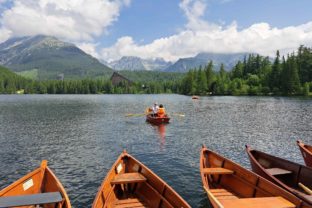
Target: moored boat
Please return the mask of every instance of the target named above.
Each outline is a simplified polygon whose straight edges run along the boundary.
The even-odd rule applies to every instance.
[[[299,140],[298,139],[297,144],[299,147],[303,157],[306,165],[310,167],[312,167],[312,146],[308,145],[303,143],[303,142]]]
[[[312,188],[312,168],[302,165],[280,158],[273,156],[263,152],[251,149],[249,146],[246,146],[246,150],[250,160],[251,166],[253,171],[265,178],[276,184],[295,195],[299,198],[307,203],[312,207],[312,195],[308,194],[308,190]]]
[[[190,207],[187,202],[182,199],[173,189],[154,173],[131,155],[124,151],[119,157],[106,176],[99,189],[92,206],[93,208],[116,207],[131,207],[174,208],[188,208]]]
[[[170,119],[171,118],[166,115],[162,117],[151,115],[153,114],[149,114],[147,115],[146,116],[146,121],[153,124],[157,125],[162,124],[169,123]]]
[[[196,95],[192,96],[192,99],[199,99],[199,96],[194,96]]]
[[[63,208],[70,208],[71,206],[69,199],[66,192],[64,188],[58,179],[50,169],[47,165],[47,161],[43,160],[40,167],[31,172],[26,175],[0,191],[0,207],[19,207],[28,208],[38,206],[45,208],[50,208],[54,207]]]
[[[290,207],[303,208],[310,207],[295,196],[267,180],[248,170],[228,159],[210,150],[203,146],[200,156],[200,172],[204,188],[210,201],[214,208],[271,208],[292,208]]]

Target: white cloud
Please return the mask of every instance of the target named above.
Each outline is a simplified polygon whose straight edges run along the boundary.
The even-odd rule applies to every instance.
[[[4,11],[1,18],[1,23],[2,29],[11,31],[11,36],[21,36],[42,34],[55,36],[64,39],[71,41],[91,41],[95,38],[107,32],[107,28],[119,17],[120,8],[124,5],[126,6],[130,4],[130,0],[116,0],[114,1],[108,0],[29,0],[14,0],[11,8]],[[5,2],[5,0],[0,0],[1,2]]]
[[[118,59],[123,56],[138,56],[144,58],[162,57],[166,60],[174,61],[179,58],[193,56],[200,52],[230,53],[241,52],[247,52],[258,53],[265,55],[274,56],[278,49],[284,54],[296,50],[300,44],[311,46],[312,42],[312,21],[298,26],[291,26],[283,28],[272,27],[266,22],[256,23],[247,28],[239,30],[236,22],[224,27],[201,19],[205,13],[206,5],[203,0],[183,0],[179,5],[184,12],[188,21],[183,30],[176,34],[168,37],[157,39],[150,43],[143,45],[135,42],[132,37],[120,37],[115,44],[110,47],[102,49],[101,54],[103,59],[109,61]]]
[[[88,54],[89,54],[94,57],[100,59],[100,55],[98,53],[96,49],[97,45],[97,44],[82,42],[84,43],[78,43],[76,44],[78,48],[79,47],[82,50]]]

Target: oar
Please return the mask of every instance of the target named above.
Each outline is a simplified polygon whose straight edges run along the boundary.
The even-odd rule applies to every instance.
[[[171,115],[180,116],[181,117],[185,117],[185,114],[177,113],[171,113]]]
[[[298,183],[298,184],[308,195],[312,195],[312,190],[301,183]]]
[[[135,117],[147,115],[144,113],[141,114],[126,114],[125,117]]]

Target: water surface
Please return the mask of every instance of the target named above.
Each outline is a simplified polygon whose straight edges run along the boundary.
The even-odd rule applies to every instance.
[[[50,167],[56,174],[65,187],[74,207],[90,207],[98,188],[106,174],[124,148],[151,169],[171,186],[194,207],[207,207],[208,202],[202,187],[199,171],[199,151],[202,144],[249,168],[249,162],[244,149],[244,144],[249,144],[255,148],[296,162],[303,163],[299,150],[294,142],[299,138],[312,145],[312,100],[299,98],[265,97],[202,97],[198,100],[192,100],[189,96],[171,95],[0,95],[0,190],[28,172],[39,166],[41,160],[47,159]],[[129,113],[143,113],[146,107],[151,105],[156,101],[164,104],[168,112],[172,114],[171,123],[160,128],[146,123],[144,116],[130,117],[124,117]],[[185,117],[178,116],[172,113],[183,113]]]

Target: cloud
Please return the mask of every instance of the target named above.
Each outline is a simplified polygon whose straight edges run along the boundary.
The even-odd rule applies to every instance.
[[[121,6],[126,6],[130,4],[130,0],[116,0],[114,1],[108,0],[29,0],[12,0],[12,6],[4,11],[1,16],[1,22],[2,30],[9,30],[12,36],[24,36],[41,34],[54,36],[71,41],[90,41],[99,36],[108,32],[107,28],[118,18]],[[7,0],[0,0],[4,4]]]
[[[76,44],[78,48],[79,47],[82,50],[88,54],[89,54],[94,57],[98,59],[100,59],[100,56],[97,51],[96,48],[98,44],[88,43],[84,42],[82,43],[78,43]]]
[[[312,45],[312,22],[296,26],[291,26],[283,28],[272,27],[267,23],[264,22],[256,23],[247,28],[239,29],[235,21],[229,25],[223,26],[203,20],[203,16],[206,8],[206,3],[202,0],[183,0],[179,5],[187,18],[187,22],[185,26],[181,31],[174,35],[157,39],[147,44],[140,44],[135,42],[132,37],[127,36],[119,38],[115,44],[110,47],[102,49],[100,53],[102,59],[109,61],[118,59],[123,56],[138,56],[144,58],[150,58],[161,57],[168,61],[175,61],[179,58],[193,56],[201,52],[228,53],[244,52],[257,53],[264,55],[274,56],[278,49],[284,54],[294,51],[301,44]]]

